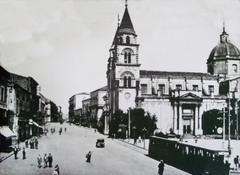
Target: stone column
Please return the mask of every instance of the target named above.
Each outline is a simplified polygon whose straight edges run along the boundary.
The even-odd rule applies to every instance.
[[[174,103],[173,110],[174,114],[173,112],[173,132],[176,133],[177,133],[177,117],[178,119],[177,112],[177,105],[178,104]]]
[[[199,109],[198,122],[199,123],[198,134],[202,135],[203,134],[202,125],[202,115],[203,113],[202,106],[199,105],[198,107]]]
[[[182,135],[183,135],[183,122],[182,119],[183,121],[182,116],[182,104],[180,104],[179,107],[179,134]]]
[[[197,135],[198,133],[198,128],[199,130],[198,126],[199,114],[199,109],[198,105],[195,106],[195,109],[194,122],[195,120],[194,124],[195,132],[194,130],[194,135]]]

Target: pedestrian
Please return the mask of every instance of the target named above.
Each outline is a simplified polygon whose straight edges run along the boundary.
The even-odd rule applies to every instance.
[[[35,148],[38,149],[38,140],[39,139],[35,138]]]
[[[28,140],[26,140],[25,143],[25,147],[28,148]]]
[[[58,175],[60,175],[60,169],[58,165],[59,164],[56,164],[55,169],[57,171]]]
[[[33,144],[33,139],[31,139],[30,142],[30,149],[33,149],[34,145]]]
[[[14,148],[14,154],[16,160],[17,158],[18,150],[16,146]]]
[[[41,158],[40,153],[37,158],[38,167],[41,168],[42,164],[42,156]]]
[[[86,160],[87,158],[86,162],[90,163],[91,161],[91,156],[92,154],[90,150],[86,155]]]
[[[66,126],[64,129],[65,133],[67,129],[66,130]]]
[[[234,158],[234,162],[236,169],[237,171],[239,167],[239,156],[238,155]]]
[[[49,167],[52,167],[53,158],[51,154],[52,153],[49,153],[48,158]]]
[[[45,153],[43,158],[44,164],[44,168],[48,166],[48,157],[46,153]]]
[[[26,159],[26,152],[24,146],[22,151],[23,159]]]
[[[59,130],[59,134],[60,136],[62,132],[62,128],[60,128]]]
[[[160,160],[158,167],[158,173],[159,175],[163,175],[164,167],[164,161],[162,160]]]

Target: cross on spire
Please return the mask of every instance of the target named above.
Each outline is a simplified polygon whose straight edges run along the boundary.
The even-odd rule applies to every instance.
[[[120,25],[120,18],[118,13],[118,28]]]
[[[223,21],[223,31],[225,34],[225,21]]]

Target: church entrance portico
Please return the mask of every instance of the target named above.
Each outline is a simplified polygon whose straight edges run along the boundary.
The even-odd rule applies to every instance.
[[[193,94],[189,93],[187,94],[182,95],[184,96],[180,96],[172,98],[173,102],[173,127],[173,131],[175,134],[182,135],[186,134],[197,135],[200,133],[201,129],[201,118],[199,110],[201,105],[201,98]]]

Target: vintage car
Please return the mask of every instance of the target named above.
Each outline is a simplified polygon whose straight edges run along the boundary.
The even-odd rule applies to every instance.
[[[104,139],[97,139],[96,143],[96,147],[105,147]]]

